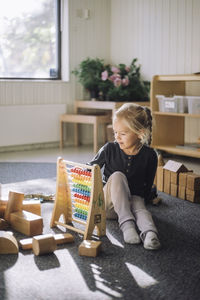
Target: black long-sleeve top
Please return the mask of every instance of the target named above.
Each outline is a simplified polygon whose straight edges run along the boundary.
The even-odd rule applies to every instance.
[[[120,171],[126,175],[131,195],[137,195],[143,197],[145,200],[145,202],[149,202],[150,195],[157,167],[157,155],[155,151],[151,148],[149,146],[143,145],[139,152],[135,155],[129,155],[125,154],[123,150],[121,150],[117,142],[109,142],[102,147],[93,159],[89,164],[98,164],[103,170],[103,182],[106,183],[108,179],[113,172]]]

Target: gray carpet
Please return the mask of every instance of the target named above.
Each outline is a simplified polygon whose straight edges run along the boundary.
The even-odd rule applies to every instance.
[[[81,236],[73,232],[75,243],[61,246],[52,254],[36,257],[29,251],[20,251],[18,255],[0,255],[0,299],[39,299],[44,300],[51,299],[64,300],[95,299],[104,300],[108,299],[153,300],[200,300],[200,216],[200,205],[185,201],[160,193],[163,199],[162,204],[156,207],[152,206],[148,207],[151,212],[159,230],[162,247],[159,251],[149,251],[144,249],[142,245],[128,245],[124,243],[116,221],[107,221],[107,236],[102,238],[103,245],[101,254],[97,258],[82,257],[78,256],[78,247],[82,240]],[[39,164],[19,163],[7,164],[0,164],[0,182],[3,183],[3,188],[9,189],[9,184],[19,188],[30,190],[29,183],[32,183],[31,190],[36,193],[40,188],[44,190],[46,181],[47,192],[53,192],[55,188],[55,179],[56,169],[55,164]],[[61,232],[59,228],[52,230],[49,226],[53,204],[45,201],[42,205],[42,215],[44,219],[44,233],[54,232]],[[25,236],[15,232],[15,236],[19,239]],[[42,180],[40,185],[38,178]]]

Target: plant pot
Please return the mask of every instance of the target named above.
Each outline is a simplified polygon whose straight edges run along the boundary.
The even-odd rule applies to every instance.
[[[94,101],[98,99],[98,91],[96,90],[90,90],[92,91],[88,91],[90,92],[90,96],[91,100],[93,100]]]

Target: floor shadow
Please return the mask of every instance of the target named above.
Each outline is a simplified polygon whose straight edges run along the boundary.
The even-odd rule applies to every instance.
[[[14,266],[18,258],[18,254],[11,254],[9,255],[0,255],[0,299],[2,300],[6,299],[6,289],[4,276],[4,272]]]
[[[52,254],[47,254],[39,256],[34,256],[34,261],[40,271],[43,271],[58,268],[60,267],[60,265],[59,261],[57,257],[54,253],[50,253]]]

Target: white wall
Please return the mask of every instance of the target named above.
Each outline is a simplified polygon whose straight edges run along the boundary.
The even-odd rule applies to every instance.
[[[110,0],[69,0],[69,23],[64,25],[69,25],[69,62],[70,72],[79,64],[81,60],[87,57],[101,57],[108,61],[109,60],[110,34]],[[73,75],[70,74],[70,78],[69,82],[61,81],[25,81],[21,80],[15,81],[0,81],[0,105],[20,105],[59,104],[66,104],[66,111],[73,111],[73,103],[76,98],[83,98],[83,91],[81,86],[76,81]],[[90,15],[88,19],[84,19],[81,15],[84,9],[88,9]],[[92,141],[92,137],[88,134],[84,139],[85,143]],[[68,38],[66,33],[64,31],[63,34],[62,39]],[[63,0],[65,5],[68,0]],[[4,126],[4,130],[6,130],[6,123]],[[65,60],[65,64],[67,65],[67,60]],[[65,56],[65,52],[61,55]],[[73,141],[73,136],[71,140]]]
[[[151,80],[152,76],[156,74],[178,74],[191,73],[200,71],[200,40],[199,36],[200,32],[200,0],[111,0],[111,58],[114,63],[123,62],[130,63],[133,57],[137,57],[142,65],[142,73],[146,79]]]
[[[195,72],[200,72],[200,0],[111,0],[111,48],[110,55],[113,63],[123,62],[129,64],[134,57],[138,58],[139,62],[142,66],[142,74],[145,79],[151,80],[153,75],[160,74],[187,74]],[[185,141],[192,142],[196,141],[199,136],[200,120],[187,118],[185,120]],[[200,84],[193,83],[187,86],[187,94],[192,95],[200,95]]]

